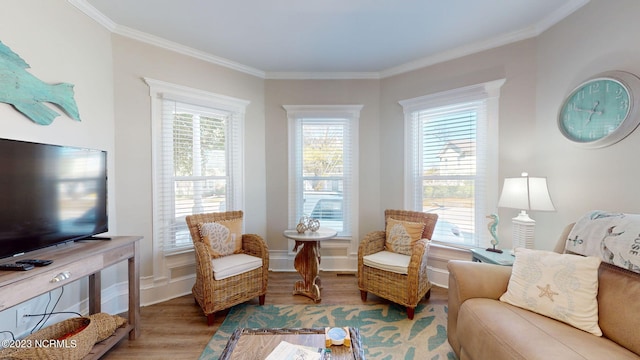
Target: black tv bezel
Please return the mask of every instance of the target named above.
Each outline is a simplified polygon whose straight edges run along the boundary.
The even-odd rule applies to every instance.
[[[22,255],[38,250],[43,249],[81,240],[94,239],[110,239],[107,237],[96,237],[96,235],[103,234],[109,231],[109,195],[108,186],[109,182],[108,169],[108,151],[103,149],[66,145],[54,144],[23,140],[0,138],[0,143],[5,141],[30,145],[61,149],[65,148],[80,151],[86,151],[97,152],[101,154],[104,160],[104,206],[104,212],[105,216],[104,227],[98,228],[91,232],[75,236],[66,237],[62,237],[43,244],[32,241],[30,246],[26,246],[18,252],[10,252],[4,253],[0,250],[0,260]],[[2,247],[2,241],[0,238],[0,248]]]

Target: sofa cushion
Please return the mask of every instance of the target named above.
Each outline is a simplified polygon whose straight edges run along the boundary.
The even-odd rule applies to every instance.
[[[246,254],[235,254],[212,259],[213,275],[215,280],[220,280],[259,268],[262,266],[262,258],[257,257]]]
[[[597,337],[561,322],[515,306],[492,299],[480,298],[472,298],[462,304],[458,316],[457,336],[463,352],[469,355],[469,359],[521,359],[536,360],[561,359],[565,360],[638,359],[637,355],[605,337]]]
[[[604,336],[640,355],[640,336],[637,335],[640,328],[640,275],[603,262],[600,267],[598,300],[599,310],[599,324]]]
[[[598,305],[597,301],[598,285],[598,270],[601,259],[568,254],[562,254],[546,251],[517,248],[515,254],[515,261],[506,293],[501,296],[500,300],[547,316],[562,321],[575,327],[598,336],[603,335],[598,324]]]
[[[414,244],[421,239],[425,224],[422,223],[396,220],[392,218],[387,218],[385,247],[388,251],[406,255],[410,255]]]
[[[410,256],[387,251],[382,251],[369,255],[363,257],[363,265],[386,271],[402,274],[408,274],[408,268],[410,261]]]

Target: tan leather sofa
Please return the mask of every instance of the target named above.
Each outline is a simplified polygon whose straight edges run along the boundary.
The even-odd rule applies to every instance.
[[[498,301],[499,297],[506,291],[512,267],[465,261],[449,261],[448,340],[460,360],[475,359],[497,360],[504,359],[596,359],[600,360],[617,359],[640,359],[640,274],[630,272],[608,264],[600,264],[598,299],[599,325],[604,335],[599,337],[547,317]],[[571,224],[565,230],[558,243],[563,245],[571,228]]]

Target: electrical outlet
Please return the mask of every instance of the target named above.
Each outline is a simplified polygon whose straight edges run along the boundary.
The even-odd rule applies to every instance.
[[[20,327],[25,325],[29,322],[29,317],[25,316],[26,315],[31,313],[30,308],[29,306],[21,306],[16,309],[16,327]]]

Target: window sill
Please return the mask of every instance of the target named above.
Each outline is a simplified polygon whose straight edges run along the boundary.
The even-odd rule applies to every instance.
[[[471,260],[470,246],[455,244],[455,245],[436,242],[432,241],[429,246],[429,257],[432,258],[445,261],[454,260]]]
[[[188,253],[193,253],[194,249],[193,246],[189,246],[191,247],[178,248],[166,250],[164,252],[164,256],[167,257],[175,256]]]

